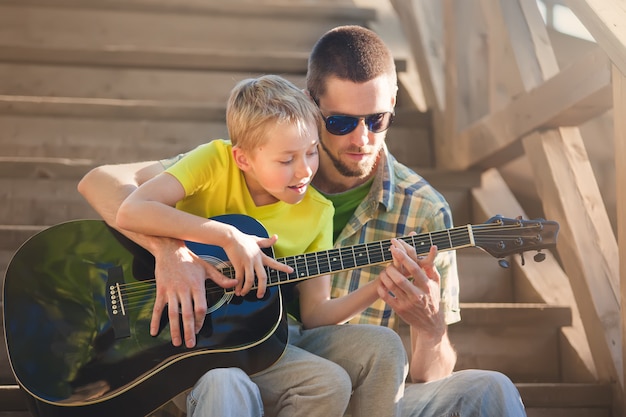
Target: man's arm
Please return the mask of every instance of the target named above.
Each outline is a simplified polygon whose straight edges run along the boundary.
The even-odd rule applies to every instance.
[[[86,174],[78,184],[78,190],[89,203],[109,225],[119,230],[132,240],[150,251],[155,258],[155,277],[157,284],[157,293],[152,318],[150,331],[153,336],[158,333],[162,314],[167,304],[172,342],[175,346],[181,345],[184,334],[186,347],[195,347],[195,336],[202,326],[207,308],[204,280],[208,277],[221,286],[232,287],[232,282],[211,265],[203,261],[187,248],[183,241],[175,239],[144,235],[119,229],[115,221],[120,204],[139,186],[165,170],[159,161],[144,162],[116,165],[106,165],[95,168]],[[183,331],[181,336],[180,319],[182,313]]]
[[[121,203],[140,185],[165,170],[159,161],[149,161],[117,165],[104,165],[93,169],[86,174],[78,184],[78,190],[89,203],[110,226],[116,227],[115,219]],[[141,235],[136,238],[142,239]]]

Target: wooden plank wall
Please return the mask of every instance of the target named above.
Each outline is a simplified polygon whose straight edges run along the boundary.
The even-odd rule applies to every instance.
[[[626,111],[626,25],[626,5],[621,0],[564,0],[594,37],[599,47],[579,56],[569,67],[559,68],[547,29],[535,0],[391,0],[404,28],[419,70],[426,102],[433,115],[436,167],[449,170],[498,169],[514,159],[522,157],[528,160],[545,216],[560,223],[561,229],[557,250],[580,313],[599,381],[614,382],[617,413],[624,409],[624,364],[626,356],[626,321],[621,306],[626,300],[620,288],[626,288],[626,267],[618,262],[621,256],[626,260],[626,244],[619,247],[578,126],[613,109],[615,136],[615,161],[617,181],[617,235],[622,243],[626,237],[625,215],[626,171],[626,122],[623,116]]]

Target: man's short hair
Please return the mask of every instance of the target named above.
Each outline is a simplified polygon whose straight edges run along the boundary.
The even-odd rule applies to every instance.
[[[397,78],[395,64],[392,53],[380,37],[374,32],[366,28],[355,25],[348,25],[334,28],[324,34],[315,44],[309,57],[306,82],[308,90],[313,99],[317,100],[326,93],[326,80],[332,76],[357,83],[363,83],[383,75],[389,75],[394,88],[397,84]]]

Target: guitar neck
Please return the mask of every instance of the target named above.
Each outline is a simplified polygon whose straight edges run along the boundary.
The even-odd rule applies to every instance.
[[[390,251],[391,239],[368,243],[280,258],[276,258],[278,261],[292,267],[294,271],[289,274],[266,267],[268,279],[267,285],[276,285],[299,281],[323,275],[336,273],[390,262],[393,258]],[[475,246],[473,231],[471,224],[445,230],[397,238],[412,246],[419,255],[428,253],[431,246],[436,245],[439,251],[446,251]],[[234,276],[234,269],[230,266],[223,269],[222,273],[227,276]]]

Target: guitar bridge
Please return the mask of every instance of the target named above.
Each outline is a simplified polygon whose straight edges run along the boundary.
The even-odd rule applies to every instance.
[[[121,266],[116,266],[108,269],[108,273],[106,297],[106,302],[107,312],[113,328],[116,339],[130,337],[130,330],[129,321],[125,310],[123,297],[119,286],[124,284],[123,270]]]

